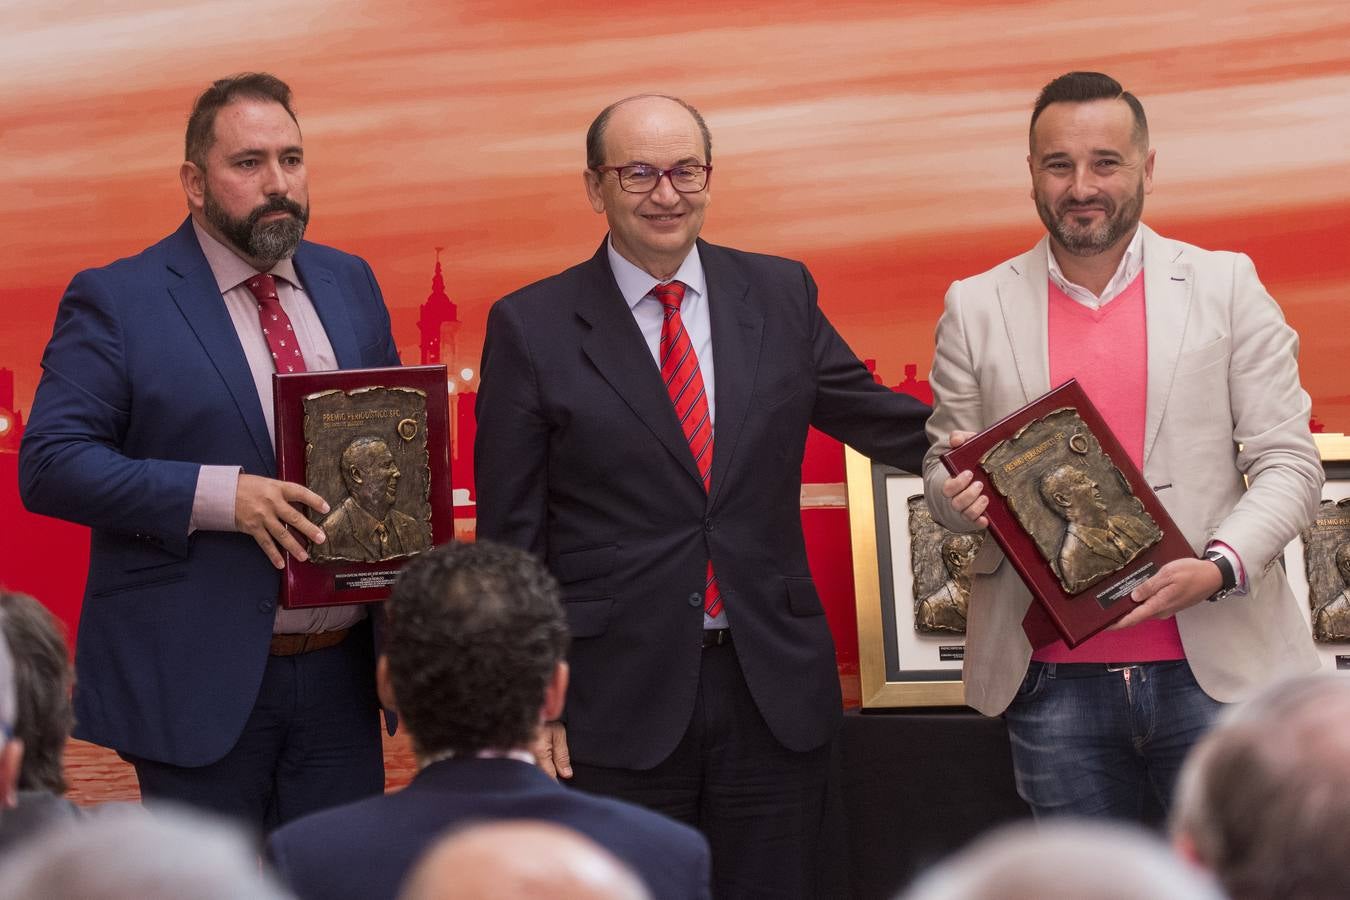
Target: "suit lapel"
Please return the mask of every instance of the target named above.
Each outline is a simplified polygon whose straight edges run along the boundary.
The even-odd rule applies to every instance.
[[[295,255],[294,262],[305,289],[321,321],[340,368],[356,368],[361,366],[360,347],[348,313],[348,306],[331,270],[323,266],[316,261],[310,245],[302,242]]]
[[[265,472],[275,470],[275,456],[253,378],[233,324],[211,270],[201,250],[189,219],[175,234],[167,249],[168,291],[200,343],[206,355],[220,375],[240,414],[257,449]]]
[[[699,241],[699,251],[707,282],[715,377],[715,422],[710,507],[715,503],[725,482],[746,417],[760,359],[765,316],[751,301],[751,287],[733,264],[727,251]]]
[[[1146,464],[1160,427],[1173,384],[1176,366],[1183,340],[1194,284],[1194,275],[1191,265],[1181,261],[1182,247],[1159,236],[1141,224],[1144,231],[1143,253],[1146,320],[1147,363],[1147,393],[1143,459]]]
[[[605,246],[603,242],[598,252],[584,267],[583,291],[577,302],[577,315],[591,328],[582,339],[582,350],[603,377],[690,476],[701,483],[701,478],[658,369],[640,330],[619,290],[609,266]]]
[[[1048,288],[1047,237],[1027,253],[1010,261],[998,277],[998,295],[1005,327],[1024,396],[1023,402],[1027,403],[1049,391],[1048,340]]]

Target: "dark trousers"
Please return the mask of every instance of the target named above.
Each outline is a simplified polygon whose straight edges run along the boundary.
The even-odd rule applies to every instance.
[[[287,657],[269,657],[256,703],[237,743],[220,761],[201,767],[184,767],[124,755],[135,768],[143,799],[148,805],[167,800],[213,811],[239,821],[262,834],[307,813],[383,792],[384,778],[379,708],[374,685],[372,641],[368,622],[361,623],[340,645]]]
[[[784,748],[772,735],[757,708],[742,675],[733,644],[704,649],[697,700],[690,725],[674,752],[655,768],[642,771],[606,768],[574,763],[571,785],[590,792],[620,798],[649,808],[700,829],[712,846],[714,895],[721,900],[752,897],[800,898],[816,897],[816,872],[830,756],[829,744],[801,754]]]

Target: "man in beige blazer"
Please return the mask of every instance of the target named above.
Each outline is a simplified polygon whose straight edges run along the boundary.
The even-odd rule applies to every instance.
[[[1314,669],[1318,658],[1279,562],[1283,547],[1311,520],[1324,474],[1308,426],[1310,403],[1297,378],[1297,339],[1245,255],[1204,250],[1159,236],[1139,222],[1144,196],[1152,187],[1153,160],[1142,105],[1113,79],[1097,73],[1069,73],[1044,87],[1033,111],[1028,160],[1036,205],[1049,234],[1034,249],[973,278],[953,283],[946,296],[931,378],[936,407],[927,427],[933,443],[924,463],[926,497],[935,519],[952,530],[969,531],[985,527],[986,487],[968,471],[949,478],[939,456],[1071,376],[1079,378],[1192,546],[1207,558],[1170,562],[1130,595],[1136,607],[1116,626],[1070,651],[1062,643],[1034,652],[1019,625],[1032,598],[994,541],[986,541],[973,564],[964,674],[967,703],[989,715],[1006,714],[1019,790],[1038,816],[1065,814],[1140,818],[1149,807],[1150,792],[1165,809],[1181,759],[1224,703],[1240,700],[1276,676]]]

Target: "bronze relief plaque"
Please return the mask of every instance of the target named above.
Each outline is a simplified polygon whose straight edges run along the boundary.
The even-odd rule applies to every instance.
[[[1129,483],[1074,408],[1059,408],[1022,426],[1012,436],[991,446],[979,460],[995,489],[1005,499],[1016,521],[1024,528],[1068,595],[1077,594],[1112,573],[1122,570],[1147,549],[1162,540],[1162,531],[1130,489]]]
[[[984,532],[958,533],[948,530],[933,520],[923,496],[918,495],[907,498],[915,632],[922,634],[964,634],[971,579],[970,566],[985,537]]]
[[[1302,532],[1305,572],[1309,588],[1309,600],[1314,640],[1325,643],[1350,641],[1350,499],[1340,500],[1322,500],[1313,523]]]
[[[331,510],[324,516],[311,511],[309,516],[325,531],[326,542],[307,546],[313,561],[380,562],[409,556],[432,547],[431,475],[427,439],[427,394],[415,388],[378,386],[349,390],[329,389],[306,395],[302,398],[306,486],[327,500]]]

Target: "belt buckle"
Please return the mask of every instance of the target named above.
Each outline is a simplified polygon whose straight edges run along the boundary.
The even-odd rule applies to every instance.
[[[1107,663],[1105,666],[1105,670],[1109,673],[1113,673],[1122,672],[1135,667],[1139,664],[1137,663]]]
[[[730,628],[722,628],[720,629],[705,629],[703,635],[702,646],[706,648],[711,647],[720,647],[730,642]]]

